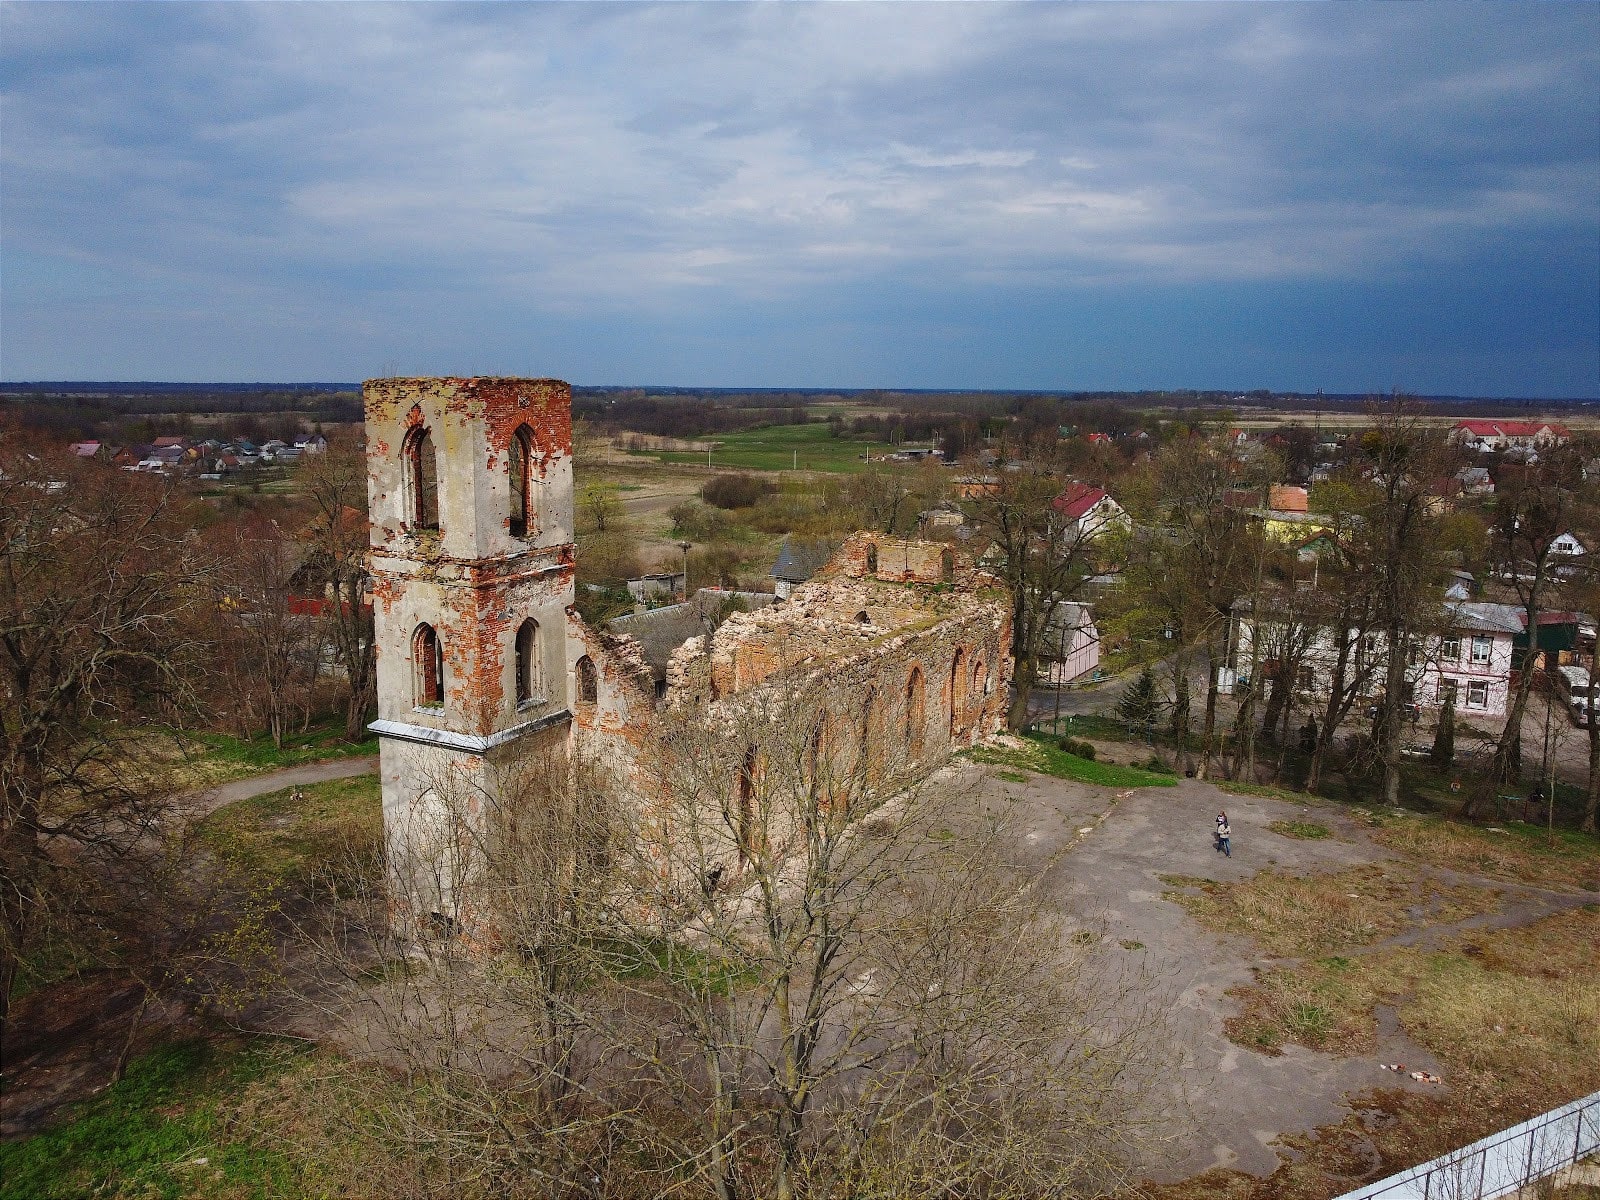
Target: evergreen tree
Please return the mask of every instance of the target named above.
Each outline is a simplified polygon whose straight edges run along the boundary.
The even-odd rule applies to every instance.
[[[1126,690],[1115,706],[1115,715],[1127,722],[1142,725],[1152,724],[1157,718],[1161,705],[1153,667],[1147,665],[1138,677]]]
[[[1442,711],[1430,754],[1433,763],[1441,770],[1448,769],[1453,762],[1454,746],[1455,699],[1453,695],[1447,697],[1445,705]]]

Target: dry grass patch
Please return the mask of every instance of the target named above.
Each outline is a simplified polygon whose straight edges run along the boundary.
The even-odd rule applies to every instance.
[[[1231,1037],[1252,1049],[1271,1051],[1290,1041],[1338,1054],[1371,1051],[1376,1004],[1394,1002],[1402,1029],[1441,1060],[1445,1088],[1425,1092],[1377,1088],[1354,1099],[1350,1117],[1304,1135],[1286,1135],[1280,1143],[1294,1158],[1264,1180],[1219,1169],[1180,1183],[1139,1189],[1138,1200],[1320,1200],[1420,1163],[1600,1088],[1600,908],[1589,906],[1519,927],[1478,935],[1432,954],[1405,948],[1346,958],[1325,958],[1261,973],[1256,986],[1235,992],[1244,1010],[1227,1025]]]
[[[1211,929],[1252,937],[1274,956],[1320,956],[1368,945],[1420,925],[1452,921],[1497,908],[1498,894],[1470,888],[1445,886],[1408,867],[1360,866],[1334,873],[1298,876],[1266,869],[1243,883],[1180,882],[1180,877],[1162,877],[1170,884],[1195,890],[1164,892]]]
[[[1299,840],[1314,840],[1332,837],[1332,831],[1327,826],[1312,822],[1297,820],[1277,820],[1268,824],[1268,830],[1279,835]]]
[[[1362,813],[1377,842],[1401,855],[1435,867],[1558,888],[1600,890],[1600,838],[1568,830],[1557,830],[1551,845],[1543,828],[1515,822],[1495,827],[1480,827],[1447,820],[1414,816]]]
[[[1395,994],[1393,961],[1410,953],[1401,951],[1391,955],[1350,958],[1337,955],[1297,965],[1258,972],[1254,985],[1229,991],[1240,1004],[1241,1012],[1224,1023],[1230,1040],[1261,1053],[1279,1054],[1285,1044],[1294,1043],[1322,1052],[1346,1056],[1371,1052],[1375,1044],[1376,1024],[1373,1013],[1378,1002]]]

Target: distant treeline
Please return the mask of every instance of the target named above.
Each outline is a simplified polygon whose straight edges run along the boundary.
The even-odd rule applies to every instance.
[[[659,436],[698,437],[769,425],[823,420],[822,406],[867,409],[860,417],[827,417],[834,434],[894,443],[942,442],[955,451],[1001,433],[1026,439],[1093,432],[1117,434],[1155,428],[1154,411],[1182,410],[1184,421],[1231,420],[1239,410],[1360,412],[1375,400],[1372,395],[1203,390],[1087,391],[943,391],[908,389],[757,389],[673,387],[575,387],[573,413],[604,433],[635,432]],[[0,415],[60,437],[132,440],[193,430],[196,418],[224,418],[205,423],[233,435],[276,434],[363,419],[359,384],[313,382],[288,384],[47,381],[0,384]],[[1583,406],[1594,401],[1503,399],[1427,396],[1414,398],[1425,411],[1486,417]]]
[[[333,385],[309,384],[275,388],[259,385],[159,385],[159,390],[138,390],[142,385],[97,383],[77,385],[49,384],[0,384],[0,415],[63,439],[97,438],[122,442],[146,441],[155,436],[192,433],[199,427],[196,418],[223,418],[212,423],[229,436],[281,435],[327,424],[361,422],[363,415],[359,390],[335,390]]]

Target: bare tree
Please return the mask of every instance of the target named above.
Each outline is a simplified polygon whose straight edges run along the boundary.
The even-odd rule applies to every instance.
[[[1550,592],[1558,583],[1553,571],[1560,561],[1555,548],[1557,536],[1567,531],[1577,516],[1576,487],[1580,480],[1580,463],[1574,453],[1556,447],[1516,472],[1502,472],[1495,523],[1491,531],[1491,567],[1514,591],[1523,613],[1526,644],[1519,661],[1512,663],[1517,674],[1487,785],[1498,797],[1500,786],[1515,782],[1522,774],[1521,728],[1541,654],[1540,624]],[[1461,813],[1472,816],[1483,797],[1483,789],[1469,789]]]
[[[345,737],[351,743],[362,739],[375,702],[376,647],[374,621],[367,595],[366,553],[369,546],[365,455],[360,443],[352,434],[336,433],[324,453],[305,457],[299,471],[300,488],[313,505],[314,513],[302,533],[305,544],[305,575],[321,584],[324,594],[323,621],[326,635],[342,665],[348,689],[346,696]]]
[[[1361,449],[1366,475],[1361,544],[1364,550],[1363,567],[1371,581],[1373,627],[1380,633],[1384,684],[1375,737],[1383,770],[1384,799],[1391,805],[1399,803],[1401,749],[1400,724],[1414,652],[1421,651],[1421,633],[1435,621],[1442,597],[1443,563],[1436,535],[1440,509],[1432,486],[1441,475],[1447,476],[1453,458],[1440,432],[1425,425],[1399,396],[1373,411],[1375,425],[1362,438]]]
[[[1119,987],[1096,993],[1087,957],[1066,950],[1059,924],[1042,915],[1001,859],[1002,833],[958,789],[909,787],[903,770],[846,691],[788,681],[741,699],[716,722],[686,720],[665,729],[653,773],[663,788],[627,845],[638,855],[625,877],[650,887],[632,902],[668,969],[635,989],[658,1037],[639,1064],[683,1111],[683,1157],[703,1164],[718,1200],[745,1194],[843,1196],[892,1180],[913,1193],[915,1178],[956,1189],[985,1180],[993,1195],[1028,1194],[1123,1177],[1138,1081],[1131,1077],[1153,1014]],[[1120,1133],[1105,1119],[1112,1110],[1131,1119]],[[1099,1021],[1119,1023],[1121,1038],[1105,1038]]]
[[[1104,1194],[1130,1177],[1157,1004],[1141,973],[1120,975],[1041,907],[1003,858],[1009,835],[962,788],[919,787],[858,695],[814,679],[760,689],[710,711],[665,711],[630,803],[595,765],[536,760],[502,767],[493,784],[438,780],[405,841],[390,846],[390,890],[333,910],[347,915],[320,940],[343,972],[322,1002],[366,1056],[404,1074],[403,1096],[377,1108],[365,1134],[408,1167],[406,1194],[590,1195],[640,1192],[783,1197],[907,1196],[981,1188],[985,1195]],[[381,924],[386,898],[415,915],[398,942]],[[372,976],[374,963],[405,950],[413,965]]]
[[[0,435],[0,880],[0,1033],[19,964],[45,937],[79,944],[106,929],[121,899],[113,884],[144,855],[157,853],[170,794],[156,732],[143,721],[181,716],[189,698],[188,679],[203,651],[198,615],[205,605],[209,558],[174,511],[173,493],[160,482],[64,459],[8,433]]]
[[[309,720],[321,652],[320,631],[316,618],[296,610],[296,580],[302,564],[303,547],[274,521],[257,514],[245,514],[213,538],[223,543],[224,567],[219,573],[218,620],[226,647],[220,658],[221,668],[230,677],[232,694],[248,704],[280,749],[297,722],[303,727]]]
[[[1172,632],[1176,650],[1174,723],[1180,754],[1186,756],[1189,719],[1188,673],[1194,652],[1203,654],[1207,669],[1198,775],[1207,776],[1215,752],[1220,670],[1227,660],[1226,636],[1236,599],[1249,592],[1263,550],[1261,524],[1231,504],[1229,493],[1252,479],[1271,477],[1271,460],[1241,465],[1228,451],[1191,437],[1164,448],[1154,467],[1162,507],[1161,526],[1136,540],[1129,562],[1130,582],[1144,604],[1160,614]]]
[[[1063,487],[1062,480],[1046,466],[1023,464],[1020,469],[1003,471],[990,491],[970,503],[970,519],[992,543],[989,559],[1009,590],[1012,606],[1012,647],[1014,692],[1007,720],[1013,730],[1026,726],[1029,702],[1038,678],[1038,664],[1060,605],[1073,600],[1093,570],[1098,529],[1085,530],[1067,519],[1054,504]]]

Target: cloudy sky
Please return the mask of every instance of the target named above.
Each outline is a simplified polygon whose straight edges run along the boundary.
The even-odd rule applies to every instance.
[[[593,384],[1042,388],[1250,387],[1600,397],[1600,4],[944,4],[6,4],[0,5],[0,378],[20,379],[353,380],[385,373],[529,373]]]

